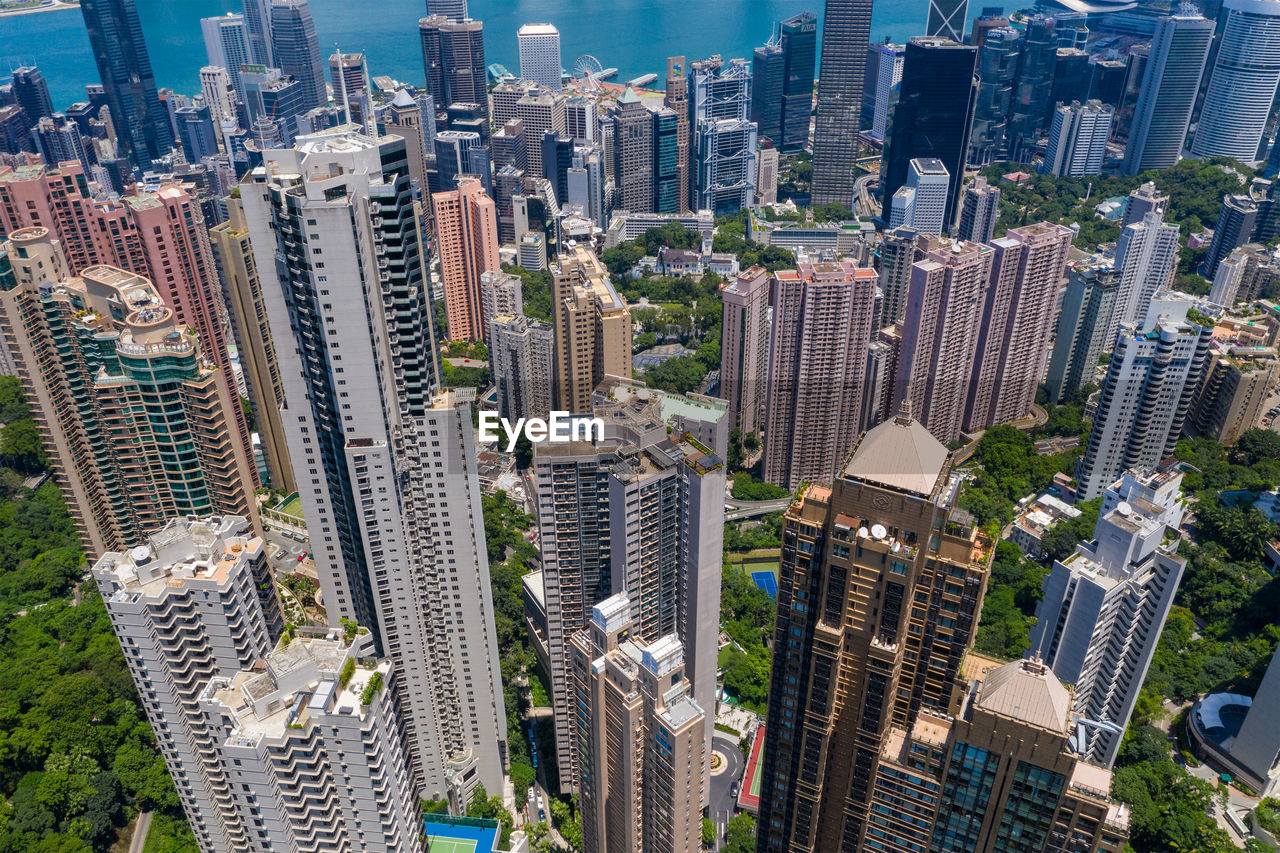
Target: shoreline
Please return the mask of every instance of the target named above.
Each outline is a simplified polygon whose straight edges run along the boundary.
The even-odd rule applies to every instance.
[[[79,3],[67,3],[60,0],[52,4],[29,8],[0,9],[0,18],[21,16],[26,15],[70,9],[80,9]]]

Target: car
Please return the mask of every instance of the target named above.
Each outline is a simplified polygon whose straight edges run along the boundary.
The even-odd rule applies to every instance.
[[[537,803],[540,811],[545,808],[545,804],[543,798],[539,792],[537,795]]]
[[[546,815],[544,810],[539,809],[538,813],[538,817],[540,822],[546,822]]]
[[[738,796],[740,788],[740,784],[736,781],[731,788],[731,797],[735,798]]]
[[[297,559],[298,562],[302,562],[305,558],[305,555],[301,556],[298,556]]]

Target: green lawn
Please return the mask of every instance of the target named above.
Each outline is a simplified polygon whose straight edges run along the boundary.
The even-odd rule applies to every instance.
[[[303,510],[300,498],[296,496],[285,505],[279,507],[278,511],[286,515],[300,519],[304,518]]]

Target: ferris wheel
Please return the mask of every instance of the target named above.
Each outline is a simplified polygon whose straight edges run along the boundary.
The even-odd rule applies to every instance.
[[[598,89],[600,76],[604,70],[600,60],[589,54],[578,57],[574,62],[572,68],[572,74],[574,79],[583,83],[587,88]]]

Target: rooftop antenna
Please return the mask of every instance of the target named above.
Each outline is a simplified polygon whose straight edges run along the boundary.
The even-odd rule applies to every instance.
[[[335,47],[338,57],[338,69],[340,84],[341,96],[345,120],[345,124],[351,124],[352,122],[350,111],[350,106],[347,93],[345,71],[343,65],[343,54],[339,46],[335,42]]]

